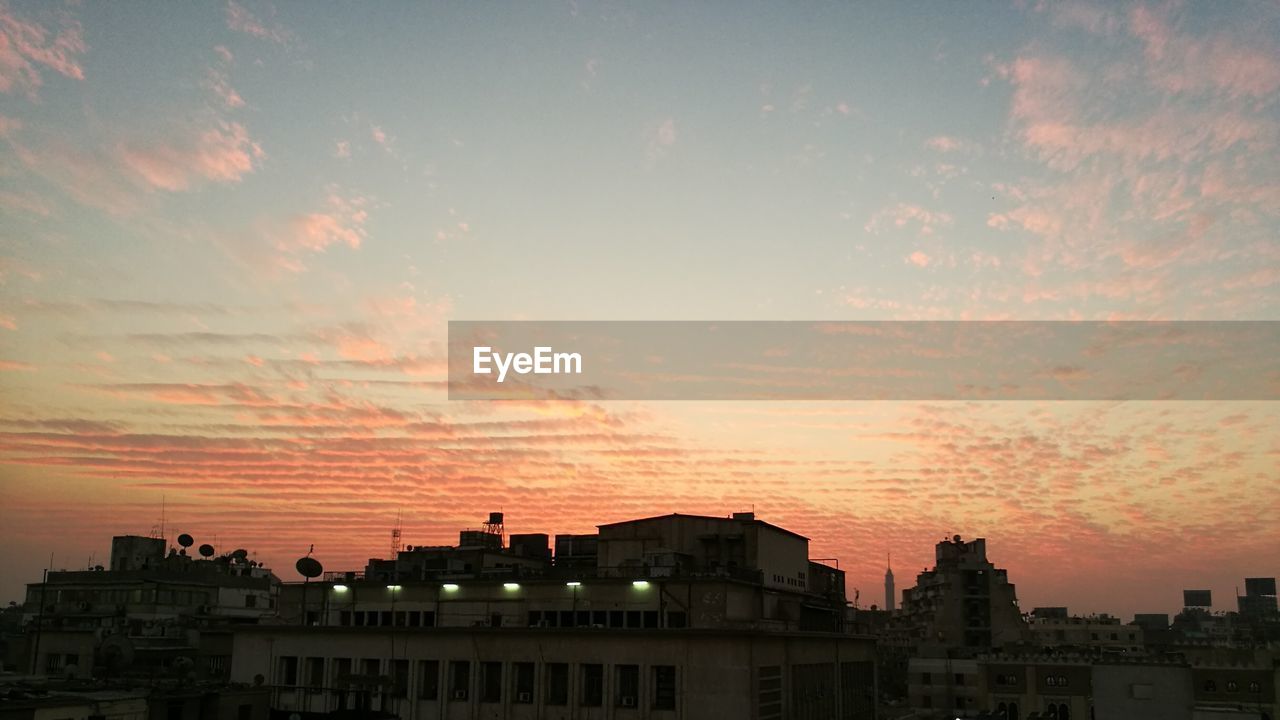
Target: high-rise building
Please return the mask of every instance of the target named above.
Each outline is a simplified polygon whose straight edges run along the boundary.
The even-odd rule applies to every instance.
[[[936,544],[936,566],[917,575],[916,586],[903,591],[902,604],[895,625],[909,637],[918,654],[925,656],[966,656],[979,651],[1030,641],[1028,627],[1017,604],[1015,588],[1008,580],[1006,570],[994,566],[986,556],[984,538],[965,542],[958,536]]]

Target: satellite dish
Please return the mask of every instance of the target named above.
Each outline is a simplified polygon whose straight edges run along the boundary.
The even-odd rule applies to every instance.
[[[203,544],[199,547],[199,552],[201,556],[207,558],[211,557],[215,554],[215,550],[213,546],[207,543]]]
[[[179,545],[184,548],[190,548],[194,543],[194,538],[190,534],[184,533],[179,535],[177,540]]]
[[[230,556],[232,560],[242,563],[246,561],[249,552],[245,549],[241,548],[232,552]]]
[[[180,656],[173,659],[170,669],[175,677],[182,678],[195,675],[193,672],[195,664],[193,659],[187,656]]]
[[[295,565],[297,572],[305,578],[313,578],[318,577],[324,572],[321,563],[316,559],[309,557],[303,557],[298,560]]]
[[[117,673],[131,666],[134,660],[135,652],[133,644],[125,635],[114,635],[104,639],[98,650],[100,662],[108,672]]]

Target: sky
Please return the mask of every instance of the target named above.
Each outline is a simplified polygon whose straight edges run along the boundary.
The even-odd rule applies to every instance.
[[[0,600],[18,599],[45,567],[75,569],[105,562],[112,534],[186,531],[223,549],[247,548],[287,580],[308,548],[332,571],[388,555],[397,516],[407,544],[445,543],[502,509],[510,532],[590,532],[596,524],[671,512],[723,515],[744,510],[810,537],[813,557],[838,558],[863,606],[883,602],[882,576],[890,552],[899,590],[933,562],[933,545],[945,536],[986,537],[992,560],[1008,570],[1023,606],[1066,605],[1075,613],[1176,612],[1183,588],[1212,588],[1217,609],[1231,609],[1243,577],[1280,575],[1280,411],[1273,402],[450,402],[444,389],[448,320],[1280,320],[1280,5],[1273,0],[1230,3],[594,3],[31,3],[0,0]]]

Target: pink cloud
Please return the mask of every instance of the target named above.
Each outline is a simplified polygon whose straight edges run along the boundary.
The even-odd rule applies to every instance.
[[[52,213],[52,207],[48,202],[39,196],[29,191],[16,192],[6,191],[0,191],[0,206],[10,210],[20,211],[43,217],[49,217]]]
[[[37,368],[32,364],[14,361],[0,360],[0,371],[9,372],[34,372]]]
[[[912,225],[916,226],[920,235],[934,235],[937,229],[951,224],[952,216],[945,212],[929,210],[917,205],[900,202],[877,211],[863,227],[866,232],[877,234],[892,228],[902,228]]]
[[[973,143],[956,137],[943,135],[930,138],[925,142],[925,147],[939,152],[946,153],[972,152],[976,149]]]
[[[931,257],[925,253],[919,250],[913,252],[907,257],[907,261],[919,267],[925,267],[929,265],[931,261]]]
[[[367,236],[365,225],[371,200],[360,195],[345,196],[332,188],[326,199],[324,209],[296,216],[279,228],[269,231],[278,253],[275,259],[275,266],[290,272],[300,272],[306,269],[301,257],[305,253],[320,253],[335,245],[344,245],[353,249],[359,248]]]
[[[294,36],[291,32],[277,24],[262,21],[242,5],[234,0],[229,0],[226,12],[227,25],[231,29],[261,39],[268,40],[286,46],[292,42]]]
[[[64,14],[60,16],[60,27],[53,34],[41,24],[16,17],[7,4],[0,5],[0,92],[7,93],[18,91],[33,99],[43,82],[38,66],[43,66],[66,77],[83,81],[84,75],[78,57],[87,51],[80,24]]]
[[[202,180],[223,183],[237,182],[245,175],[254,171],[255,165],[264,155],[260,146],[249,137],[247,129],[239,123],[219,122],[216,126],[199,132],[196,136],[180,143],[130,144],[122,145],[119,150],[123,164],[152,188],[170,191],[188,190],[194,183]]]
[[[1270,98],[1280,89],[1280,57],[1275,43],[1254,42],[1237,35],[1200,38],[1178,32],[1163,11],[1139,4],[1131,12],[1129,23],[1131,33],[1144,43],[1147,71],[1153,82],[1172,93],[1215,91],[1231,97]]]
[[[215,69],[210,69],[207,76],[206,85],[211,92],[220,99],[227,108],[232,109],[243,107],[245,102],[235,89],[231,86],[227,75],[222,71]]]

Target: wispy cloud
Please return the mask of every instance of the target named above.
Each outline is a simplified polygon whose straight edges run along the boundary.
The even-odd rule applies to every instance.
[[[41,68],[48,69],[68,78],[83,80],[85,75],[79,59],[88,50],[80,23],[65,12],[55,13],[57,28],[52,31],[43,24],[18,16],[6,2],[0,5],[0,93],[21,93],[34,100],[43,82]]]

